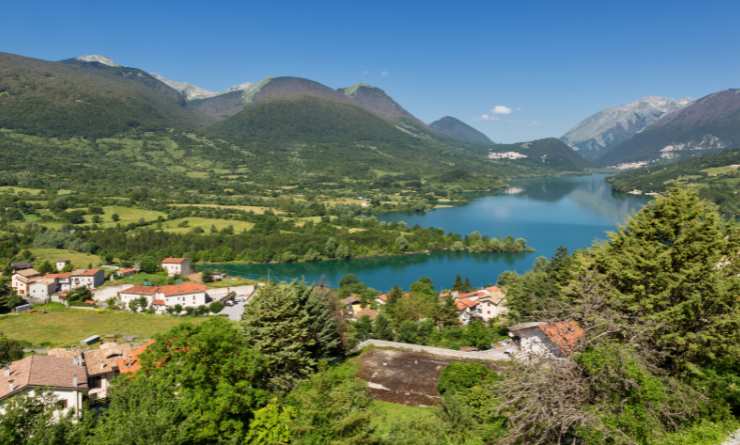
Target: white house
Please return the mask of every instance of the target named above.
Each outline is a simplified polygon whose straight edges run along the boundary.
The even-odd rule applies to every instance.
[[[519,346],[520,353],[525,356],[531,355],[547,357],[565,357],[571,354],[579,343],[585,336],[585,331],[576,321],[546,322],[534,322],[522,323],[512,326],[509,334]]]
[[[30,302],[39,304],[48,303],[51,297],[57,290],[57,282],[52,278],[43,277],[35,279],[28,284],[27,289],[28,289],[27,298]]]
[[[127,307],[130,302],[144,297],[147,306],[153,306],[157,311],[162,312],[167,308],[179,305],[184,308],[201,306],[207,304],[207,294],[208,288],[202,284],[194,283],[181,283],[181,284],[161,286],[134,286],[119,292],[119,298],[121,303]]]
[[[467,324],[473,319],[478,319],[487,322],[507,313],[508,311],[505,300],[505,295],[502,289],[496,286],[491,286],[476,291],[464,293],[453,292],[452,296],[455,300],[455,304],[458,310],[461,324]]]
[[[161,266],[167,273],[169,277],[180,276],[184,276],[192,274],[193,272],[192,264],[190,260],[186,258],[177,258],[169,257],[162,260]]]
[[[27,395],[33,397],[37,397],[46,392],[53,397],[56,416],[63,416],[70,413],[79,418],[83,405],[83,399],[87,391],[87,373],[80,357],[59,357],[39,355],[33,355],[14,362],[1,370],[0,377],[0,414],[5,411],[4,405],[12,398],[19,395]]]
[[[95,289],[103,284],[105,280],[105,275],[103,270],[99,269],[79,269],[81,270],[76,270],[70,273],[70,288],[74,289],[82,287],[86,287],[91,290]]]
[[[30,268],[28,269],[17,270],[12,276],[11,279],[11,286],[14,291],[20,296],[28,296],[28,285],[42,274],[34,269]]]
[[[58,272],[62,272],[71,262],[70,260],[57,260],[55,263],[55,267]]]

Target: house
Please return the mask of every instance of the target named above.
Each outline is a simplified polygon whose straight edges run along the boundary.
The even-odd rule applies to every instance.
[[[131,350],[123,357],[117,360],[117,366],[120,374],[134,374],[141,369],[140,355],[155,341],[150,339],[145,343]]]
[[[502,289],[496,286],[491,286],[467,293],[453,292],[449,295],[455,299],[455,304],[458,310],[461,324],[467,324],[473,319],[479,319],[485,322],[488,322],[508,312],[505,301],[505,294]]]
[[[118,269],[115,273],[116,277],[121,278],[130,276],[135,274],[138,273],[138,269],[133,267],[131,268],[122,268]]]
[[[193,273],[192,264],[190,260],[186,258],[177,258],[169,257],[162,260],[161,266],[167,273],[169,277],[180,276],[184,276],[189,275]]]
[[[91,290],[95,289],[103,284],[105,280],[105,275],[103,269],[79,269],[81,270],[76,270],[70,273],[70,289],[76,289],[81,287],[85,287]]]
[[[375,300],[379,305],[382,305],[387,304],[389,297],[387,296],[389,295],[384,293],[377,296]]]
[[[49,393],[53,398],[55,407],[54,416],[64,416],[71,413],[79,418],[83,405],[83,400],[88,390],[86,370],[79,355],[72,357],[62,357],[38,355],[33,355],[11,363],[3,369],[0,375],[0,413],[4,412],[3,405],[8,400],[18,395],[39,396],[43,393]]]
[[[52,278],[45,277],[37,278],[30,282],[27,287],[28,292],[26,296],[29,301],[33,303],[40,304],[48,303],[51,299],[51,296],[57,291],[57,282]]]
[[[547,322],[536,322],[522,323],[512,326],[509,334],[518,345],[522,355],[535,355],[547,357],[567,357],[574,351],[579,342],[585,338],[585,331],[577,322],[570,320],[569,321]]]
[[[28,295],[28,285],[37,278],[41,276],[41,273],[32,268],[28,268],[15,271],[11,278],[11,286],[14,291],[20,296],[24,297]]]
[[[179,284],[162,286],[134,286],[119,292],[119,298],[122,304],[127,307],[130,302],[142,298],[146,299],[146,307],[152,306],[159,312],[163,312],[168,308],[172,308],[179,305],[183,308],[201,306],[207,304],[207,294],[208,288],[202,284],[194,283],[183,283]]]
[[[61,272],[71,264],[71,261],[67,259],[63,259],[65,260],[57,260],[55,263],[56,271]]]

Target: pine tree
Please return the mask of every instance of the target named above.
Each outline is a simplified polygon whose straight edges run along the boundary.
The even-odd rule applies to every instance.
[[[700,199],[695,191],[690,189],[672,189],[667,195],[658,198],[635,215],[626,226],[613,235],[606,246],[598,250],[595,256],[595,269],[605,276],[616,292],[610,301],[611,305],[634,321],[645,334],[651,346],[664,355],[668,366],[675,366],[687,361],[697,364],[704,364],[722,357],[740,357],[740,308],[738,304],[738,276],[732,274],[732,263],[737,261],[737,252],[730,251],[731,235],[722,224],[719,214],[714,206]]]
[[[457,326],[460,324],[459,319],[459,315],[453,299],[450,297],[446,297],[442,303],[443,304],[438,305],[434,317],[435,324],[440,327]]]
[[[375,320],[373,324],[373,336],[375,339],[386,340],[393,340],[394,338],[393,330],[390,323],[388,319],[385,315],[381,313]]]
[[[463,291],[464,286],[461,275],[457,274],[455,278],[455,280],[454,284],[452,288],[453,291]]]
[[[463,286],[463,291],[468,292],[472,290],[473,288],[470,281],[468,277],[466,277]]]

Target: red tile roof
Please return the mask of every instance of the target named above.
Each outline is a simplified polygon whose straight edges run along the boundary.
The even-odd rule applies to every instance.
[[[155,341],[150,339],[144,344],[132,350],[122,358],[117,361],[117,366],[121,374],[129,374],[138,372],[141,368],[140,355]]]
[[[162,264],[182,264],[186,262],[187,260],[186,258],[182,258],[166,257],[162,262]]]
[[[196,283],[181,283],[183,284],[169,285],[160,287],[158,292],[162,293],[166,297],[189,294],[205,292],[208,290],[208,287],[204,285]]]
[[[66,273],[55,273],[47,274],[46,277],[54,279],[66,279],[70,278],[72,274],[68,272]]]
[[[464,298],[459,298],[455,300],[455,304],[458,310],[461,311],[465,310],[465,309],[477,306],[480,302],[476,299]]]
[[[123,294],[144,295],[154,295],[159,288],[156,286],[152,286],[136,285],[119,292]]]
[[[569,321],[562,321],[550,323],[544,323],[539,325],[539,329],[566,355],[572,353],[579,341],[585,336],[585,332],[577,322],[571,320]]]
[[[99,271],[100,273],[100,269],[83,269],[79,270],[76,270],[71,273],[72,276],[95,276]]]

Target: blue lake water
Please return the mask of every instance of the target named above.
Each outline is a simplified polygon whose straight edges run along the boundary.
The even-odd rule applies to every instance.
[[[464,206],[436,209],[425,214],[393,213],[383,215],[380,219],[386,221],[404,221],[411,226],[438,227],[450,232],[466,234],[476,230],[485,235],[496,237],[523,237],[537,251],[525,254],[482,254],[448,253],[296,264],[224,264],[217,267],[232,275],[261,279],[270,278],[274,280],[305,280],[335,286],[344,275],[352,273],[372,287],[384,291],[396,285],[406,288],[422,276],[430,277],[439,288],[451,286],[457,273],[468,278],[474,286],[494,283],[501,272],[509,270],[526,272],[538,256],[551,256],[557,247],[564,246],[571,250],[587,247],[595,241],[606,239],[606,234],[623,222],[647,202],[644,198],[615,193],[605,180],[606,175],[596,174],[586,176],[539,178],[518,183],[519,193],[478,198]]]

